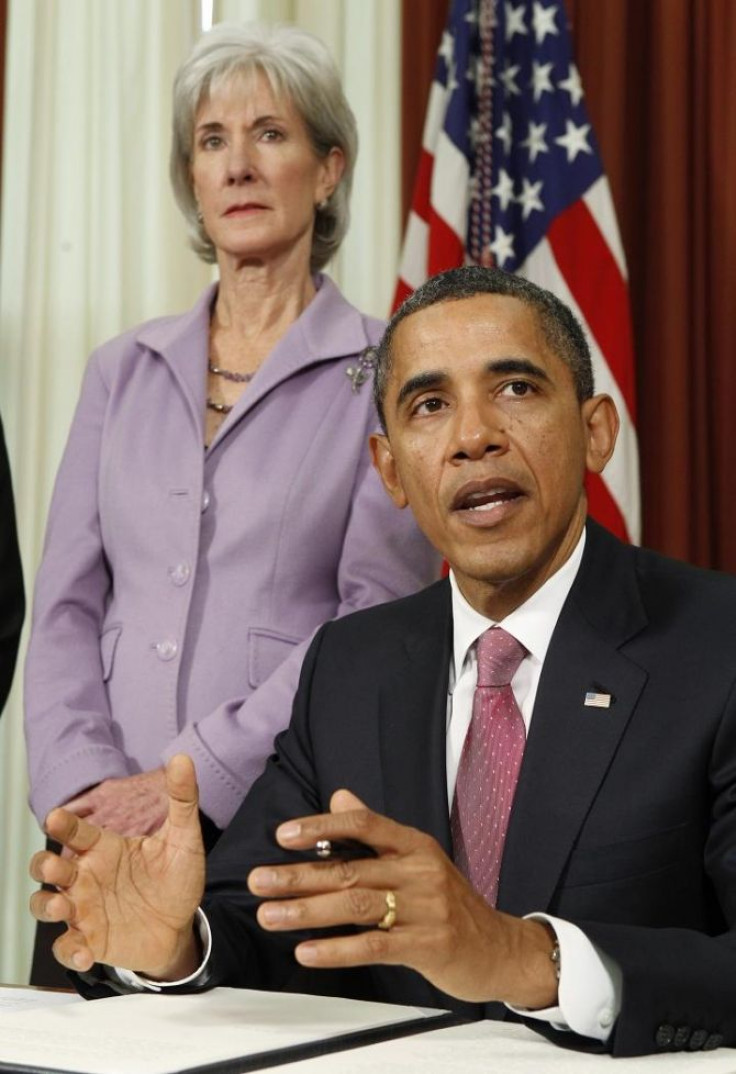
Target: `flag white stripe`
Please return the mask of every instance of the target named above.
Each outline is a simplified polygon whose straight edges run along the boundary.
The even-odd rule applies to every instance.
[[[458,236],[465,246],[469,197],[469,188],[470,172],[467,158],[443,131],[438,137],[432,177],[430,199],[432,207],[445,222]]]
[[[428,153],[434,154],[436,143],[443,126],[449,98],[448,89],[434,80],[431,85],[423,133],[422,146]]]
[[[626,403],[606,361],[604,356],[588,328],[586,319],[558,266],[549,242],[544,238],[520,268],[518,273],[554,292],[560,300],[569,306],[585,327],[590,346],[597,392],[610,394],[617,408],[621,424],[616,450],[602,477],[624,518],[631,541],[638,544],[640,537],[640,513],[638,448],[636,434]]]
[[[404,282],[415,291],[426,279],[426,270],[428,258],[429,232],[428,223],[412,210],[409,214],[406,230],[399,275]]]
[[[583,198],[595,220],[624,279],[628,281],[627,265],[621,240],[609,184],[607,177],[603,175],[588,189]]]

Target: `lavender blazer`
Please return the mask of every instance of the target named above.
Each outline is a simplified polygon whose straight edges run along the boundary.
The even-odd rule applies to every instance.
[[[203,442],[209,316],[216,288],[209,289],[188,314],[151,321],[101,346],[90,359],[51,505],[43,559],[36,582],[32,633],[26,665],[26,724],[32,807],[38,818],[97,781],[155,768],[177,751],[190,753],[197,768],[203,811],[221,827],[226,825],[272,750],[273,736],[288,723],[302,659],[311,633],[325,620],[414,591],[438,576],[439,562],[408,513],[395,510],[370,465],[366,440],[376,423],[369,380],[356,391],[346,369],[379,337],[382,323],[364,317],[344,299],[329,278],[317,278],[318,295],[273,350],[205,452]]]

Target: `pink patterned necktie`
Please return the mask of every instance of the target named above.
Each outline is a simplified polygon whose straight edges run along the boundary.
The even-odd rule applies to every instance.
[[[504,845],[526,739],[524,722],[509,683],[527,652],[519,642],[500,627],[493,627],[486,631],[477,641],[477,661],[478,673],[471,720],[460,759],[451,817],[455,864],[491,906],[495,907]]]

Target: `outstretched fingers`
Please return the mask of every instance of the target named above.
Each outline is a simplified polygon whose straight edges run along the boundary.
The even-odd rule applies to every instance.
[[[389,931],[373,930],[355,935],[305,941],[297,945],[294,952],[297,960],[302,965],[323,969],[345,967],[355,967],[375,964],[416,966],[420,960],[422,947],[426,944],[431,944],[431,937],[422,935],[424,930],[409,929],[403,930],[397,926]]]
[[[91,969],[96,960],[82,933],[73,927],[69,927],[54,943],[52,949],[55,958],[60,964],[69,969],[80,972],[85,972]]]
[[[365,928],[374,928],[385,918],[387,910],[386,893],[388,888],[381,890],[364,887],[358,887],[345,890],[310,895],[303,898],[264,902],[258,907],[257,918],[260,926],[270,931],[297,930],[330,928],[335,926],[354,925]]]
[[[346,841],[361,844],[378,854],[407,854],[416,849],[420,842],[429,838],[415,829],[402,825],[369,809],[349,791],[339,790],[332,797],[330,813],[293,819],[282,824],[276,829],[276,839],[284,849],[299,850],[313,849],[320,840],[334,842]]]
[[[95,846],[103,834],[100,828],[88,822],[63,808],[57,808],[50,812],[46,818],[44,827],[48,836],[69,850],[75,853],[85,853]]]
[[[76,878],[77,870],[76,858],[70,857],[62,857],[49,851],[40,851],[32,856],[29,868],[29,872],[32,879],[38,882],[64,888],[70,887]]]
[[[66,896],[58,892],[43,891],[34,892],[30,897],[30,908],[32,916],[37,920],[43,922],[69,922],[73,915],[73,905]]]

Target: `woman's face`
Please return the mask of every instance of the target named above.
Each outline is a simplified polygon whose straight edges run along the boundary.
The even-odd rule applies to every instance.
[[[333,192],[345,167],[342,152],[335,147],[323,160],[316,155],[301,117],[287,97],[276,98],[265,75],[256,72],[251,76],[235,76],[216,89],[201,105],[196,115],[191,169],[193,188],[206,230],[218,253],[218,258],[260,264],[303,255],[308,266],[316,205]]]

